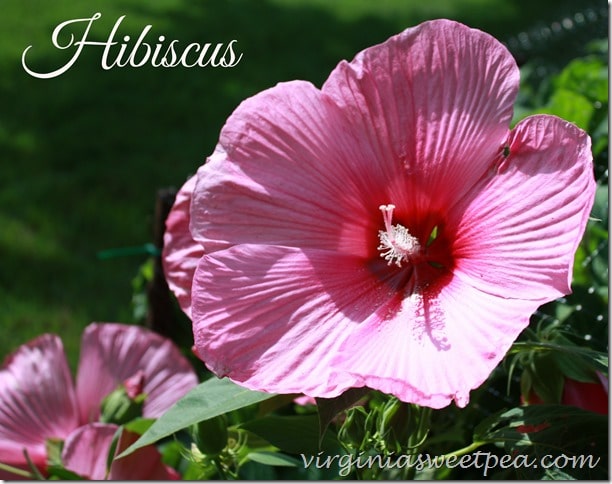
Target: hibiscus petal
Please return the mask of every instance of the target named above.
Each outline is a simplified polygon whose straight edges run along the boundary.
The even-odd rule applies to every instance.
[[[484,174],[507,135],[519,82],[519,71],[510,53],[500,42],[485,33],[448,20],[434,20],[406,30],[381,44],[362,51],[350,62],[341,62],[323,86],[323,92],[331,96],[347,112],[353,126],[375,150],[371,163],[378,165],[393,163],[405,166],[404,183],[388,202],[409,207],[417,213],[424,209],[444,212],[449,204],[461,197]]]
[[[370,177],[379,177],[380,168],[372,165],[367,149],[360,149],[358,135],[351,131],[349,122],[329,99],[308,82],[295,81],[278,85],[243,102],[228,120],[221,134],[221,140],[216,152],[198,173],[198,181],[192,205],[192,235],[210,252],[241,243],[254,243],[334,249],[360,254],[373,250],[362,243],[364,233],[376,233],[378,221],[377,205],[387,202],[388,197],[374,192],[370,200],[357,194],[369,194]]]
[[[343,380],[345,371],[356,377],[358,384],[392,394],[404,401],[434,408],[443,408],[453,401],[462,408],[468,403],[469,392],[483,383],[502,358],[519,333],[528,325],[529,317],[537,307],[537,302],[501,298],[478,291],[459,279],[450,276],[437,286],[420,294],[414,294],[404,300],[401,309],[393,317],[361,325],[344,343],[332,364]]]
[[[163,464],[160,453],[153,445],[144,447],[124,458],[112,461],[109,471],[107,465],[112,443],[119,426],[112,424],[92,423],[79,428],[66,439],[62,454],[62,461],[66,469],[76,473],[85,478],[92,480],[160,480],[178,479],[180,477],[175,470]],[[114,455],[118,455],[125,450],[138,439],[140,435],[121,429]]]
[[[101,400],[120,384],[140,371],[144,372],[144,392],[147,396],[143,409],[143,415],[147,417],[158,417],[173,404],[197,384],[197,377],[190,364],[171,341],[151,331],[141,327],[109,323],[95,323],[88,326],[83,334],[77,381],[77,392],[82,424],[99,418]]]
[[[109,479],[114,480],[176,480],[180,479],[180,475],[172,468],[165,465],[162,461],[161,455],[155,446],[150,445],[141,448],[129,455],[123,458],[114,460],[112,464]],[[120,437],[115,454],[118,455],[124,451],[131,445],[137,441],[140,436],[136,433],[123,430]]]
[[[24,447],[33,461],[41,469],[46,466],[46,456],[45,443],[46,439],[55,438],[64,439],[78,424],[78,415],[73,382],[65,355],[61,339],[55,335],[47,334],[39,337],[22,346],[6,359],[0,372],[0,462],[12,465],[23,465],[27,463],[23,454]]]
[[[323,86],[323,92],[306,82],[298,81],[280,84],[243,102],[227,121],[214,154],[200,170],[192,204],[191,233],[208,253],[242,243],[253,243],[333,250],[359,256],[374,256],[381,222],[378,206],[391,203],[397,206],[396,216],[407,220],[418,233],[427,222],[418,218],[444,211],[474,185],[490,166],[506,138],[518,84],[518,68],[507,50],[491,36],[450,21],[433,21],[407,31],[359,54],[352,63],[341,63]]]
[[[331,397],[354,385],[356,378],[341,375],[330,384],[331,362],[343,342],[353,330],[378,312],[386,314],[399,305],[396,288],[397,281],[379,279],[363,259],[314,249],[303,250],[287,247],[245,244],[204,256],[201,260],[195,275],[193,296],[194,336],[198,354],[211,370],[219,376],[227,376],[249,388],[278,393],[304,393],[312,396]]]
[[[204,253],[203,247],[192,238],[189,228],[190,220],[190,209],[192,194],[195,187],[197,178],[193,176],[184,184],[177,194],[172,208],[166,220],[166,229],[164,235],[164,244],[162,254],[162,260],[165,276],[169,287],[176,296],[182,310],[190,317],[191,311],[191,287],[193,276],[199,260]]]
[[[569,293],[574,255],[586,225],[596,190],[588,135],[570,123],[552,116],[541,115],[527,118],[516,126],[508,141],[510,154],[492,175],[483,179],[478,187],[449,213],[449,231],[456,233],[453,251],[456,265],[454,272],[475,287],[499,296],[547,301]]]
[[[64,444],[62,451],[62,462],[65,468],[87,479],[94,480],[104,480],[107,476],[107,463],[112,442],[115,434],[119,427],[113,424],[93,423],[79,428],[69,435]]]
[[[381,221],[378,206],[389,201],[389,190],[400,183],[401,166],[378,164],[372,155],[372,148],[363,142],[360,132],[353,130],[351,123],[331,100],[308,82],[296,81],[278,85],[243,102],[230,117],[222,131],[219,146],[206,165],[200,168],[192,206],[191,232],[208,253],[242,243],[256,243],[336,250],[357,255],[372,254],[377,242],[364,243],[364,239],[375,239]]]

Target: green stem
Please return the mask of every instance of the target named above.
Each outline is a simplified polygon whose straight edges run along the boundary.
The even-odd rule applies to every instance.
[[[449,453],[439,456],[435,458],[435,462],[437,463],[441,461],[444,462],[451,458],[457,458],[464,455],[474,451],[486,443],[487,442],[480,442],[476,441],[467,446]],[[413,480],[415,476],[416,472],[416,466],[409,466],[404,469],[402,480]]]
[[[441,459],[445,461],[452,457],[459,457],[474,451],[486,443],[487,442],[482,442],[476,441],[467,446],[449,453],[437,457],[436,459]]]
[[[33,474],[29,472],[6,464],[0,463],[0,470],[6,471],[13,474],[23,477],[27,479],[33,479]]]
[[[214,459],[213,457],[213,462],[222,480],[230,480],[230,476],[228,474],[225,470],[223,464],[221,463],[217,457],[215,457]]]
[[[574,346],[567,346],[546,342],[515,342],[511,347],[507,354],[518,353],[524,351],[558,351],[571,354],[579,354],[590,355],[597,352],[592,350]]]
[[[411,435],[408,441],[408,448],[411,452],[416,454],[425,442],[430,429],[432,409],[428,407],[418,407],[419,414],[419,420],[416,432]],[[413,480],[416,474],[416,466],[406,466],[402,474],[402,480]]]
[[[23,448],[23,454],[31,470],[31,473],[34,478],[38,480],[45,480],[45,478],[34,464],[29,455],[27,450]]]
[[[417,445],[420,446],[429,432],[431,422],[432,408],[426,407],[421,407],[421,414],[418,428],[417,433],[417,441],[418,439]]]
[[[406,481],[413,480],[414,480],[416,473],[416,466],[406,466],[402,474],[402,480]]]

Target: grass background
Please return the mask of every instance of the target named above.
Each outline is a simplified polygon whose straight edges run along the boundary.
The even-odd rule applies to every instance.
[[[513,41],[518,56],[534,54],[533,48],[519,42],[521,32],[559,21],[577,9],[577,1],[533,0],[304,0],[159,0],[152,2],[123,0],[87,1],[2,0],[0,20],[0,293],[0,358],[39,333],[54,332],[63,337],[72,365],[77,359],[81,329],[93,321],[133,322],[131,282],[147,255],[100,260],[97,252],[111,248],[142,245],[150,241],[156,190],[181,184],[212,152],[225,119],[241,100],[280,81],[303,78],[319,86],[340,59],[350,59],[360,50],[424,20],[441,17],[455,19],[493,34],[502,41]],[[73,53],[55,49],[49,41],[54,27],[65,20],[90,17],[97,11],[103,15],[90,30],[90,40],[105,40],[118,17],[126,15],[118,33],[136,38],[146,25],[151,24],[150,40],[162,35],[186,44],[237,40],[236,50],[245,54],[236,68],[115,68],[106,72],[100,68],[101,47],[86,47],[74,67],[59,77],[43,81],[29,76],[21,66],[21,52],[31,44],[27,65],[39,71],[53,71],[65,63]],[[572,42],[554,50],[555,55],[568,56],[583,44],[576,36]],[[608,7],[602,0],[580,2],[579,9]]]

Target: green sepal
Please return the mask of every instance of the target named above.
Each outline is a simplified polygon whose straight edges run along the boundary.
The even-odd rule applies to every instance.
[[[146,398],[146,394],[142,393],[133,398],[129,397],[125,388],[121,386],[104,398],[101,405],[101,411],[100,422],[121,425],[142,416],[142,409]]]
[[[228,442],[227,419],[225,415],[221,415],[199,422],[192,427],[192,433],[196,446],[203,454],[210,455],[217,455],[226,447]]]

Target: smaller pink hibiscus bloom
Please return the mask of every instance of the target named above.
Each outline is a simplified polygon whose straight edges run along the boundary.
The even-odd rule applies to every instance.
[[[162,462],[160,454],[154,446],[146,446],[124,458],[113,461],[107,470],[107,461],[112,442],[119,427],[113,424],[93,423],[81,427],[70,434],[65,443],[62,453],[62,460],[66,468],[85,478],[92,480],[177,480],[181,477],[176,471]],[[138,439],[139,435],[122,429],[119,438],[114,455],[119,455]]]
[[[162,258],[165,275],[169,286],[177,298],[180,308],[191,318],[191,285],[198,262],[204,254],[203,246],[194,242],[189,231],[191,198],[198,177],[192,176],[182,187],[177,194],[172,208],[166,220],[166,230],[164,234],[164,245],[162,253]]]
[[[96,421],[100,416],[100,405],[104,398],[126,381],[128,390],[136,384],[146,396],[143,408],[143,417],[158,417],[198,383],[197,377],[190,365],[173,343],[159,335],[141,327],[107,323],[93,323],[86,328],[83,335],[76,386],[72,379],[61,340],[58,336],[49,334],[42,335],[22,346],[6,359],[0,371],[0,463],[27,470],[28,466],[24,451],[40,471],[45,473],[47,457],[46,444],[47,439],[67,440],[82,426]],[[15,475],[0,472],[0,478],[15,479]]]

